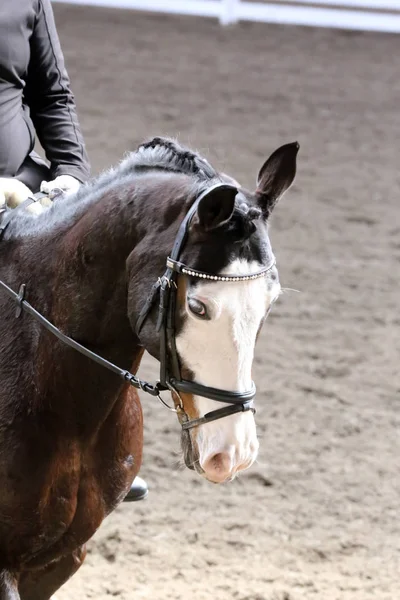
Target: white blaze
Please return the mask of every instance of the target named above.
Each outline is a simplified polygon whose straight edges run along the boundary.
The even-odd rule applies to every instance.
[[[252,365],[257,332],[269,306],[280,292],[280,285],[269,280],[267,276],[247,281],[198,283],[193,291],[193,297],[202,301],[207,307],[210,319],[206,320],[196,317],[187,308],[187,320],[183,329],[176,341],[178,351],[184,363],[193,373],[195,382],[208,386],[224,390],[244,392],[252,388]],[[238,471],[251,465],[257,456],[258,442],[253,414],[249,411],[244,413],[239,413],[200,426],[196,432],[200,466],[204,469],[206,476],[215,481],[222,481],[232,477]],[[222,274],[248,275],[261,269],[259,263],[235,260]],[[195,396],[195,404],[200,417],[225,405],[206,398]]]

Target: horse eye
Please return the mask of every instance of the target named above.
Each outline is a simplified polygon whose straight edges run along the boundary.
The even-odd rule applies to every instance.
[[[188,304],[190,311],[194,314],[199,317],[208,319],[207,309],[205,305],[200,301],[196,299],[192,298],[188,298]]]

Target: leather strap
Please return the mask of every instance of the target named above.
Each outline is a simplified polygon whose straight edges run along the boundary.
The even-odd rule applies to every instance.
[[[195,277],[208,280],[231,282],[243,281],[260,278],[264,276],[276,265],[276,261],[274,256],[269,265],[258,271],[254,272],[249,275],[212,275],[206,272],[193,269],[181,262],[174,260],[170,257],[167,258],[167,266],[174,271],[179,274]]]
[[[139,336],[140,332],[145,321],[155,301],[160,288],[161,283],[159,279],[152,287],[143,307],[139,314],[136,324],[135,329],[136,334]]]
[[[17,312],[16,316],[20,316],[22,310],[29,314],[44,327],[54,335],[61,341],[78,352],[116,374],[125,381],[137,389],[139,389],[153,396],[158,397],[161,391],[169,389],[159,384],[153,385],[143,381],[128,371],[121,368],[91,351],[63,333],[35,309],[24,299],[25,295],[25,284],[21,285],[19,293],[14,292],[10,287],[0,280],[0,287],[17,303]]]
[[[173,388],[180,392],[201,396],[220,402],[239,405],[245,402],[249,402],[253,400],[256,394],[256,387],[253,381],[251,389],[245,392],[232,392],[206,386],[193,382],[185,380],[178,380],[173,378],[171,380],[171,384]]]
[[[205,414],[204,416],[196,419],[184,421],[181,422],[181,426],[184,431],[189,430],[200,425],[214,421],[227,416],[241,412],[245,412],[250,410],[254,413],[256,412],[251,403],[240,403],[242,404],[227,406]]]

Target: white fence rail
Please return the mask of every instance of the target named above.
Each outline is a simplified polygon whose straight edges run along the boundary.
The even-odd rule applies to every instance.
[[[75,4],[135,9],[145,11],[204,16],[218,18],[222,24],[227,25],[242,20],[284,24],[376,31],[400,33],[400,0],[276,0],[272,2],[253,2],[238,0],[53,0],[53,2],[63,2]]]

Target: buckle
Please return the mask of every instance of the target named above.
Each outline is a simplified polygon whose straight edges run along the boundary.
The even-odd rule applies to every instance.
[[[19,318],[21,316],[23,308],[23,302],[25,298],[26,290],[26,284],[22,284],[19,289],[18,295],[16,299],[17,305],[16,311],[15,314],[15,318]]]

